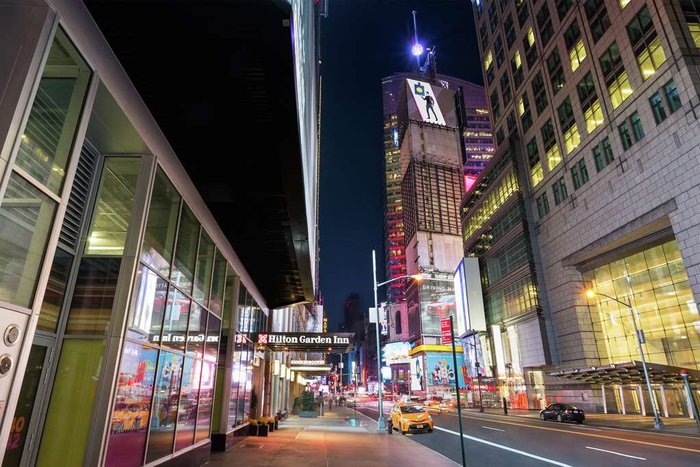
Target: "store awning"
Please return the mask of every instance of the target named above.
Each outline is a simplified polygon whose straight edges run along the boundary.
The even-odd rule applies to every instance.
[[[549,373],[550,376],[558,377],[590,384],[610,384],[623,385],[646,384],[642,362],[636,361],[630,362],[578,369],[574,369]],[[684,378],[680,375],[682,369],[688,376],[688,380],[692,383],[700,382],[700,371],[672,366],[652,363],[648,363],[647,368],[651,382],[655,384],[667,384],[682,383]]]

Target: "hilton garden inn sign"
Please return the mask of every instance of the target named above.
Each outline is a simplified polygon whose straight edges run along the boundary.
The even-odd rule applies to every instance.
[[[276,350],[288,349],[314,351],[329,351],[329,347],[334,352],[344,351],[351,347],[354,343],[354,333],[259,333],[251,339],[255,344],[268,346]]]

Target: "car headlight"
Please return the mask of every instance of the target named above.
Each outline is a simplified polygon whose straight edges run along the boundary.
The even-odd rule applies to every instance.
[[[410,420],[405,418],[401,418],[401,422],[404,423],[410,423]]]

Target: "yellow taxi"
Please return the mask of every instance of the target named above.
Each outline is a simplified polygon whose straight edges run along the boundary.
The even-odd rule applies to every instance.
[[[433,422],[432,418],[423,406],[412,403],[396,403],[391,411],[390,418],[391,428],[399,431],[404,435],[410,431],[424,431],[433,432]]]

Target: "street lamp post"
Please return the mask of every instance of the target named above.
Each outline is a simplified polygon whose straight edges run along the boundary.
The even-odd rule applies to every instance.
[[[386,427],[383,411],[383,405],[382,390],[383,382],[381,374],[381,352],[379,334],[379,325],[378,306],[377,291],[378,287],[388,284],[397,280],[412,278],[419,280],[422,276],[418,275],[408,275],[397,277],[381,283],[377,283],[376,274],[376,255],[375,250],[372,250],[373,278],[374,305],[375,313],[377,313],[375,325],[376,335],[377,366],[378,388],[378,410],[379,410],[377,431],[383,431]]]
[[[646,383],[654,415],[654,428],[657,430],[663,430],[663,424],[660,418],[650,380],[642,345],[644,341],[643,331],[638,328],[635,315],[635,312],[632,306],[629,297],[627,302],[624,302],[614,297],[590,289],[586,291],[586,294],[590,299],[598,295],[605,297],[627,307],[631,316],[637,340],[640,357],[642,361],[643,369]],[[631,278],[627,275],[628,286]]]

